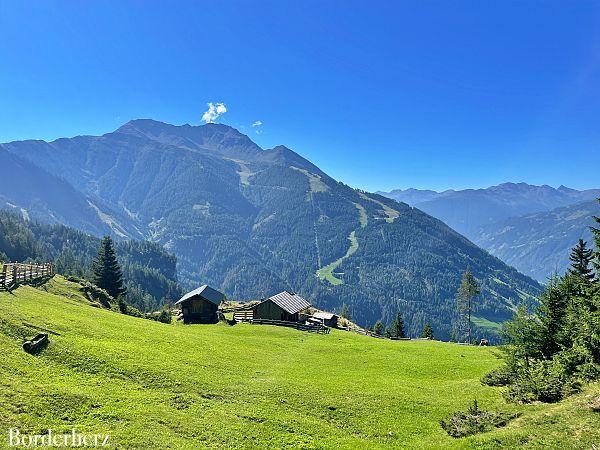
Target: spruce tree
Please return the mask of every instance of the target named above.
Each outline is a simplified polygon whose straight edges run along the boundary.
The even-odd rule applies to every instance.
[[[399,310],[396,315],[396,317],[393,323],[392,332],[392,336],[396,337],[397,338],[402,338],[406,337],[405,335],[403,319],[401,314]]]
[[[375,324],[373,328],[373,332],[378,335],[382,335],[384,330],[384,326],[382,322],[379,319]]]
[[[459,313],[462,317],[466,315],[466,320],[468,343],[471,344],[471,322],[472,302],[473,298],[480,294],[480,290],[476,280],[469,268],[464,273],[457,293],[458,299]]]
[[[434,338],[434,334],[433,329],[430,324],[431,323],[427,322],[424,327],[421,336],[423,338],[425,338],[433,340]]]
[[[350,319],[349,309],[347,304],[344,303],[342,306],[340,314],[341,317],[348,320]]]
[[[96,258],[93,261],[92,269],[93,273],[92,281],[99,287],[104,289],[115,299],[125,294],[126,290],[123,284],[121,269],[117,260],[112,239],[108,236],[102,239]]]
[[[453,327],[450,336],[450,342],[454,342],[453,343],[457,342],[456,330]]]
[[[594,280],[594,274],[590,264],[594,259],[593,250],[587,248],[587,244],[583,239],[579,239],[578,243],[572,250],[569,258],[571,262],[571,268],[568,270],[573,274],[578,275],[584,279],[590,281]]]
[[[594,258],[593,264],[600,277],[600,217],[596,216],[593,216],[594,221],[598,224],[598,227],[591,226],[590,229],[593,235],[595,243],[595,247]],[[600,197],[597,201],[600,202]]]

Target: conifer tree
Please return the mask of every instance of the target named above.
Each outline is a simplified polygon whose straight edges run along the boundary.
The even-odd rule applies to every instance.
[[[384,326],[382,322],[379,319],[375,324],[373,328],[373,332],[378,335],[382,335],[384,330]]]
[[[348,305],[344,303],[342,306],[340,314],[341,317],[348,320],[350,319],[349,310]]]
[[[397,338],[402,338],[406,337],[405,335],[403,318],[399,310],[396,315],[396,317],[393,323],[392,332],[392,336],[396,337]]]
[[[598,224],[598,227],[591,226],[590,229],[593,235],[595,243],[595,247],[594,258],[593,264],[595,268],[597,273],[599,273],[600,278],[600,217],[596,216],[593,216],[594,221]],[[598,202],[600,202],[600,198],[598,198]]]
[[[471,326],[471,320],[472,304],[473,298],[480,294],[480,289],[470,269],[467,269],[464,273],[457,294],[458,298],[459,314],[462,316],[466,316],[467,336],[468,340],[466,341],[470,344],[472,339],[471,334],[472,329]]]
[[[431,323],[427,322],[424,327],[421,336],[423,338],[425,338],[433,340],[434,338],[434,334],[433,329],[430,324]]]
[[[96,258],[93,261],[92,267],[93,277],[92,281],[99,287],[105,289],[112,297],[117,298],[125,294],[126,290],[123,284],[121,269],[117,260],[112,239],[108,235],[102,239]]]
[[[450,342],[454,342],[453,343],[457,342],[456,330],[453,328],[452,328],[450,336]]]
[[[594,259],[593,250],[587,248],[587,244],[583,239],[579,239],[578,243],[572,250],[569,258],[571,262],[571,267],[569,271],[574,274],[578,275],[584,279],[590,281],[594,280],[594,274],[590,264]]]

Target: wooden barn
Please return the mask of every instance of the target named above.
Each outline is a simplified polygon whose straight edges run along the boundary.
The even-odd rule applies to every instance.
[[[333,313],[323,311],[319,311],[312,314],[311,318],[315,321],[331,328],[337,328],[338,316]]]
[[[297,294],[288,291],[284,291],[268,298],[259,303],[252,308],[253,319],[263,319],[287,321],[295,322],[299,321],[299,313],[307,309],[311,306],[304,298]]]
[[[193,323],[218,323],[218,318],[217,311],[220,304],[225,298],[224,294],[206,285],[202,286],[186,294],[174,304],[181,307],[184,324]]]

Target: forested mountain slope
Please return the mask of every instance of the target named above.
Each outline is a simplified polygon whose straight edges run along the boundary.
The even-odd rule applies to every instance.
[[[91,265],[100,245],[100,239],[77,230],[61,225],[50,225],[24,219],[12,213],[0,211],[0,261],[35,261],[40,262],[55,261],[59,273],[92,279]],[[143,311],[155,311],[166,301],[174,301],[183,294],[177,280],[176,257],[163,249],[159,244],[130,240],[117,243],[116,252],[123,271],[123,277],[127,291],[126,298],[130,304]]]
[[[37,219],[48,223],[63,224],[88,231],[97,235],[114,232],[123,236],[136,230],[124,230],[115,223],[111,224],[107,218],[111,214],[118,217],[121,213],[107,206],[100,200],[84,194],[63,179],[60,171],[53,175],[33,164],[28,160],[10,153],[0,145],[0,207],[7,209],[19,214],[26,219]]]
[[[226,125],[174,126],[150,120],[135,120],[112,133],[97,137],[84,136],[47,142],[38,141],[14,142],[3,146],[12,153],[28,159],[53,174],[62,174],[70,184],[85,194],[96,197],[126,214],[128,222],[121,229],[133,229],[173,251],[178,256],[180,278],[189,287],[206,282],[223,290],[230,298],[241,299],[259,298],[285,288],[295,290],[315,302],[321,308],[338,310],[345,302],[355,320],[368,325],[381,318],[389,323],[398,309],[404,311],[409,333],[416,335],[428,319],[440,337],[449,336],[455,311],[455,294],[462,272],[470,267],[483,286],[483,293],[477,304],[475,315],[495,321],[509,318],[518,303],[539,293],[539,285],[476,246],[441,222],[417,209],[381,196],[358,191],[336,181],[296,153],[282,146],[264,151],[246,136]]]
[[[543,282],[555,273],[563,274],[570,264],[569,258],[570,250],[581,237],[589,243],[592,239],[589,227],[594,223],[592,217],[600,215],[600,205],[594,200],[555,209],[550,211],[510,218],[493,225],[483,227],[476,242],[496,256],[517,268],[523,273]]]
[[[382,194],[395,199],[406,202],[440,219],[469,238],[475,243],[523,273],[543,283],[555,272],[562,273],[568,268],[570,250],[580,237],[588,240],[590,235],[588,228],[594,214],[599,214],[596,200],[600,195],[600,189],[577,190],[562,186],[556,189],[549,186],[536,186],[523,183],[505,183],[485,189],[439,192],[413,189],[395,190]]]
[[[492,227],[504,220],[513,217],[548,211],[557,208],[595,199],[600,197],[600,189],[577,190],[562,186],[555,188],[547,185],[537,186],[524,183],[505,183],[483,189],[450,190],[439,192],[428,190],[406,189],[379,193],[396,200],[405,202],[422,210],[440,219],[457,231],[477,243],[483,227]]]

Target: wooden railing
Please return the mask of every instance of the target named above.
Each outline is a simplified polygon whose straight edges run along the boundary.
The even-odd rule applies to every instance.
[[[301,323],[302,322],[296,322],[276,320],[264,319],[251,319],[246,321],[247,322],[252,324],[281,326],[294,328],[302,331],[315,332],[319,334],[328,334],[330,330],[328,327],[322,325]]]
[[[237,321],[241,322],[245,321],[249,321],[253,319],[253,310],[238,310],[233,313],[233,318]]]
[[[10,290],[18,284],[39,278],[53,276],[55,273],[55,267],[53,263],[36,264],[14,263],[4,263],[0,272],[0,290]]]

